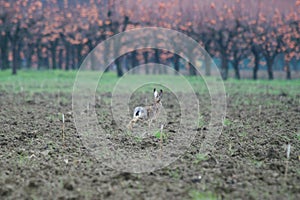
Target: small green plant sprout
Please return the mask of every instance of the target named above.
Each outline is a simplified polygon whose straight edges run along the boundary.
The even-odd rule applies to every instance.
[[[135,142],[139,143],[143,141],[141,140],[144,139],[140,136],[134,136],[134,138]]]
[[[223,126],[230,126],[232,122],[228,119],[226,117],[223,121]]]
[[[290,154],[291,150],[291,146],[289,143],[287,146],[287,150],[286,157],[287,155],[285,170],[285,180],[287,177],[288,169]]]
[[[172,178],[177,179],[181,178],[180,177],[180,174],[178,169],[176,169],[171,171],[170,170],[169,174]]]
[[[205,124],[204,117],[201,115],[200,114],[198,121],[198,128],[202,128]]]
[[[201,192],[196,190],[192,190],[189,192],[189,196],[190,196],[192,200],[214,200],[219,199],[217,198],[219,197],[211,192]]]
[[[22,152],[19,153],[18,160],[18,164],[22,166],[24,166],[28,164],[29,160],[29,156],[26,154],[28,153],[26,153],[22,151]]]
[[[160,131],[155,132],[155,135],[154,135],[157,139],[161,139],[161,137],[164,141],[165,140],[167,139],[167,135],[164,133]]]
[[[204,161],[208,160],[208,156],[205,154],[204,154],[199,153],[195,155],[195,161],[194,159],[193,163],[197,164],[203,161]]]
[[[124,132],[127,137],[132,137],[133,135],[131,131],[129,130],[127,130]]]
[[[162,149],[163,135],[163,131],[164,125],[163,124],[161,125],[160,134],[161,132],[160,137],[160,141],[161,147]]]
[[[300,140],[300,132],[296,134],[296,137],[299,142]]]
[[[65,121],[64,114],[62,114],[62,139],[64,143],[65,135],[65,131],[64,133],[65,125]]]
[[[255,165],[255,167],[259,168],[263,166],[263,161],[253,160],[250,161]]]
[[[238,135],[243,138],[244,138],[249,134],[245,131],[243,131],[238,134]]]

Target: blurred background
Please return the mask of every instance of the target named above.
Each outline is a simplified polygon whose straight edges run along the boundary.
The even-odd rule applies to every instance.
[[[258,0],[233,0],[229,1],[219,0],[190,0],[186,1],[176,0],[128,0],[124,1],[110,0],[0,0],[0,70],[6,70],[10,69],[14,75],[19,69],[77,70],[86,56],[96,45],[117,33],[135,28],[148,27],[162,27],[176,30],[188,35],[198,42],[211,56],[221,71],[223,79],[230,77],[241,78],[265,79],[284,78],[288,79],[300,77],[300,0],[272,0],[268,1]],[[166,64],[186,75],[197,75],[195,68],[189,64],[179,55],[157,49],[142,49],[125,54],[112,63],[107,71],[115,71],[118,76],[122,76],[124,72],[138,65],[151,62]],[[211,68],[209,58],[196,61],[204,68],[207,76],[215,74],[215,70]],[[154,68],[137,73],[168,73]]]

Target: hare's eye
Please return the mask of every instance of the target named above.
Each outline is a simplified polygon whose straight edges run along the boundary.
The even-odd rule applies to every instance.
[[[141,111],[138,110],[135,115],[135,116],[139,116],[139,112]]]

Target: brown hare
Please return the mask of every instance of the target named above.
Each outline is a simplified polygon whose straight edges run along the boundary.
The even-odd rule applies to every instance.
[[[139,121],[144,121],[148,122],[148,126],[150,127],[153,120],[155,120],[158,116],[162,107],[161,98],[162,100],[163,90],[157,91],[155,87],[154,89],[154,103],[151,105],[143,107],[139,106],[134,109],[133,115],[133,119],[129,122],[128,127],[128,129],[132,130],[134,124]]]

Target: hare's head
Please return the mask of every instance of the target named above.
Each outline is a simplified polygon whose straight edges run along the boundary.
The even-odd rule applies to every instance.
[[[155,103],[159,103],[161,100],[163,94],[163,90],[162,89],[158,92],[155,87],[154,90],[154,99]]]

